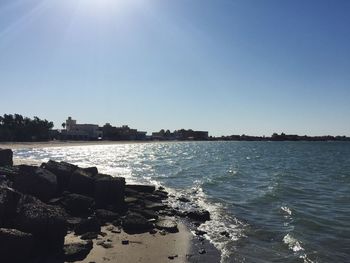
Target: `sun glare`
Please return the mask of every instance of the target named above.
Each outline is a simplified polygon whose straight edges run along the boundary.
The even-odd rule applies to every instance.
[[[89,11],[95,12],[98,13],[103,12],[107,12],[112,10],[115,8],[120,8],[128,2],[125,0],[80,0],[80,8],[82,9],[86,9]]]

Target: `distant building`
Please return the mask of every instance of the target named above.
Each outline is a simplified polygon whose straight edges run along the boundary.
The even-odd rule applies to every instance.
[[[152,135],[152,139],[155,140],[207,140],[209,139],[208,132],[206,131],[194,131],[190,129],[188,130],[183,129],[175,131],[172,134],[169,130],[165,131],[163,129],[158,132],[153,132]]]
[[[80,140],[94,140],[101,139],[103,135],[103,133],[99,126],[95,124],[77,124],[77,121],[72,119],[73,118],[69,117],[68,118],[65,123],[65,127],[66,129],[61,131],[61,136],[63,139]]]
[[[147,140],[146,136],[147,132],[139,131],[136,129],[132,129],[128,127],[130,126],[124,125],[121,127],[116,127],[112,126],[108,123],[106,123],[102,128],[103,133],[104,135],[104,139],[111,140]]]

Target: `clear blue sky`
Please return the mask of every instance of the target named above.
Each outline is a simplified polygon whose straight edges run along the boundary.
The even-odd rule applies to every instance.
[[[304,135],[350,135],[350,1],[346,0],[274,0],[111,0],[0,0],[0,113],[18,113],[31,117],[36,116],[52,120],[58,128],[68,115],[83,123],[96,123],[102,125],[107,122],[118,126],[124,124],[150,132],[163,128],[171,130],[185,128],[208,130],[211,135],[247,134],[256,135],[271,135],[274,131]]]

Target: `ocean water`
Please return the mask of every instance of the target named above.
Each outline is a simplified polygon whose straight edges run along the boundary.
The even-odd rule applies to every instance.
[[[222,253],[222,262],[350,262],[350,142],[167,142],[165,143],[147,143],[60,147],[37,149],[19,149],[14,151],[15,157],[46,161],[50,159],[67,161],[83,166],[97,166],[100,171],[116,176],[124,176],[130,182],[152,183],[165,186],[175,196],[184,195],[192,200],[195,205],[210,210],[213,219],[200,227],[208,232],[206,236]],[[231,233],[229,237],[221,236],[220,232],[225,230]],[[184,204],[173,202],[174,207]]]

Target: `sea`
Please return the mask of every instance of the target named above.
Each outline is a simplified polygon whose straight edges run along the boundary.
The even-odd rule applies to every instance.
[[[174,196],[173,207],[193,206],[210,210],[212,219],[199,227],[207,232],[205,236],[221,253],[221,262],[306,262],[350,262],[350,142],[232,142],[168,142],[136,143],[19,149],[14,150],[14,157],[46,162],[50,159],[67,161],[84,167],[96,166],[100,172],[125,177],[127,182],[150,183],[163,186]],[[175,200],[182,195],[193,202],[185,203]],[[227,231],[230,235],[221,235],[222,231]]]

